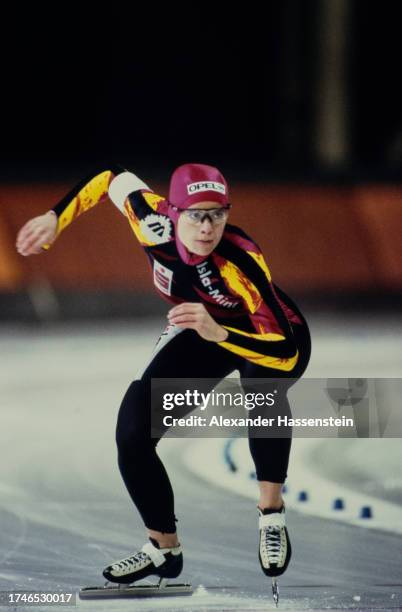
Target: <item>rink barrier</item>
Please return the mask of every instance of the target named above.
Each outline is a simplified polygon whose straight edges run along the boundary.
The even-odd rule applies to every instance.
[[[311,480],[311,468],[306,462],[306,452],[299,452],[296,458],[302,465],[306,465],[305,473],[299,473],[296,480],[283,485],[283,491],[288,509],[316,517],[335,520],[360,527],[373,528],[394,533],[402,534],[401,509],[396,504],[380,500],[354,490],[348,490],[339,483],[319,477]],[[197,449],[194,455],[189,453],[186,460],[194,472],[216,484],[225,487],[249,498],[254,498],[255,494],[256,474],[250,461],[250,456],[245,454],[245,446],[240,454],[234,446],[235,441],[240,442],[240,438],[236,438],[225,440],[216,440],[215,456],[220,458],[220,464],[219,469],[211,469],[206,477],[205,470],[200,471],[201,458],[205,452],[204,447]],[[314,495],[313,492],[319,491],[328,486],[329,491],[324,491],[324,495]],[[307,488],[299,489],[300,482],[304,482]],[[234,476],[229,476],[229,472],[235,472]],[[386,515],[386,521],[379,518]]]
[[[225,441],[223,449],[223,455],[224,461],[229,471],[233,472],[238,472],[238,468],[232,456],[232,447],[237,438],[231,438]],[[361,519],[369,519],[373,517],[372,506],[362,506],[360,510],[359,517]],[[333,511],[345,510],[345,499],[338,497],[333,499],[332,508]],[[297,501],[303,503],[309,501],[309,492],[306,490],[300,490],[297,495]],[[252,470],[249,474],[249,478],[256,481],[256,472]],[[288,486],[284,483],[282,490],[284,494],[288,493]]]
[[[321,477],[316,480],[310,478],[311,472],[310,466],[305,461],[306,456],[305,451],[299,452],[296,458],[300,463],[306,465],[306,471],[298,474],[297,479],[283,486],[284,499],[288,510],[307,514],[313,517],[317,517],[339,521],[356,526],[383,530],[393,533],[402,533],[401,510],[393,503],[381,501],[356,491],[347,489],[338,483],[330,480],[326,481]],[[194,473],[218,485],[234,491],[240,495],[244,495],[249,499],[255,497],[256,474],[245,445],[238,449],[236,444],[242,440],[238,437],[211,441],[211,449],[220,460],[218,470],[215,466],[205,474],[205,469],[200,470],[201,457],[205,456],[205,449],[203,444],[185,458]],[[321,491],[326,485],[330,489],[322,495],[313,494],[317,491]],[[305,488],[299,488],[301,483],[305,483]],[[386,515],[387,521],[379,520]],[[216,462],[211,462],[212,467]]]

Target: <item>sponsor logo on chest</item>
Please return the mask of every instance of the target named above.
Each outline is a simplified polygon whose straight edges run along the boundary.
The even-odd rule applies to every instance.
[[[173,271],[167,268],[154,259],[153,266],[153,280],[156,287],[163,293],[167,295],[171,295]]]
[[[208,269],[208,263],[204,261],[204,263],[196,265],[197,271],[202,284],[207,290],[209,295],[220,305],[224,307],[230,308],[234,308],[239,304],[239,300],[236,300],[228,296],[222,294],[218,289],[214,287],[211,277],[212,273],[212,269]]]

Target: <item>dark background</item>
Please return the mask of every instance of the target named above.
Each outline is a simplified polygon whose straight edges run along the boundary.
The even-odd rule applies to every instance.
[[[141,13],[137,4],[94,7],[89,15],[78,6],[28,9],[16,6],[4,19],[2,42],[2,179],[49,179],[76,173],[109,160],[135,165],[139,173],[150,167],[166,177],[177,163],[196,161],[221,165],[227,172],[254,179],[338,181],[368,179],[400,181],[402,150],[400,2],[391,0],[380,2],[357,0],[283,0],[233,8],[228,4],[226,15],[219,16],[214,5],[184,5],[177,13],[154,6]],[[323,138],[322,121],[344,136],[339,151],[331,154],[331,138]],[[336,47],[333,56],[328,48],[330,37]]]

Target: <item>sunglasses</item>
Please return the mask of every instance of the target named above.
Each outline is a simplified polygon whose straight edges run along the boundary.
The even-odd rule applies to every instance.
[[[179,211],[181,216],[189,223],[193,225],[201,225],[207,217],[213,225],[219,225],[226,221],[231,207],[231,204],[217,208],[205,209],[184,209],[171,204],[170,205],[174,210]]]

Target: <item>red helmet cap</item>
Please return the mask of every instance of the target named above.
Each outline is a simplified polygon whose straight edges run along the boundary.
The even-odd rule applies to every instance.
[[[217,168],[208,165],[200,164],[185,164],[177,168],[174,172],[171,178],[169,192],[169,202],[181,208],[187,208],[192,205],[204,201],[213,201],[223,205],[228,204],[228,186],[226,180]]]

